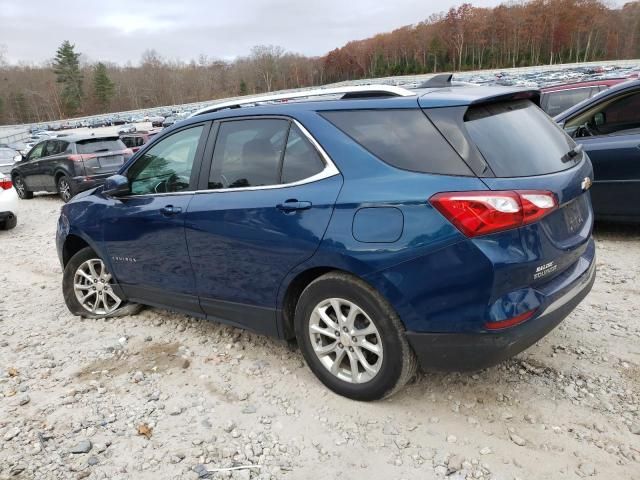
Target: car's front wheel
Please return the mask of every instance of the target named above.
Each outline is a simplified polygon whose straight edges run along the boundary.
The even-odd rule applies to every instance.
[[[297,339],[307,363],[316,376],[329,388],[340,395],[357,400],[376,400],[392,395],[409,381],[416,372],[416,358],[406,339],[401,321],[386,299],[366,283],[350,275],[340,272],[331,272],[320,277],[307,286],[301,295],[297,304],[295,316],[295,329]]]
[[[104,263],[91,248],[86,247],[75,254],[66,265],[63,276],[63,294],[67,307],[73,314],[90,318],[101,318],[134,314],[139,309],[139,305],[128,303],[118,294],[113,277]]]
[[[33,199],[33,192],[28,190],[23,178],[19,175],[15,175],[13,179],[13,183],[17,193],[20,199]]]

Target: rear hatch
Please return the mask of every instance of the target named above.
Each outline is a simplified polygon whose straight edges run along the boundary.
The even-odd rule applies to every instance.
[[[112,137],[91,138],[76,142],[76,147],[77,153],[81,155],[85,167],[85,171],[88,176],[97,175],[109,174],[117,172],[124,163],[132,154],[131,150],[126,147],[118,136]]]
[[[539,96],[528,92],[512,95],[510,99],[502,97],[477,100],[466,106],[424,109],[429,117],[491,191],[537,191],[550,192],[556,197],[558,207],[537,221],[513,230],[475,237],[473,241],[494,263],[494,298],[515,288],[539,285],[550,281],[574,265],[587,248],[593,223],[593,215],[588,191],[593,175],[591,164],[586,154],[576,148],[576,144],[537,106]]]

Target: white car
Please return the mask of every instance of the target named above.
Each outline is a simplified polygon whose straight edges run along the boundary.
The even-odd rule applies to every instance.
[[[7,230],[14,228],[17,223],[17,215],[18,197],[16,191],[13,187],[11,178],[0,172],[0,229]]]

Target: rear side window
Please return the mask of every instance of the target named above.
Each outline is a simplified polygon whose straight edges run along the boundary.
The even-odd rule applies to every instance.
[[[421,110],[359,110],[322,112],[321,115],[378,158],[391,165],[401,169],[419,172],[452,175],[473,175],[468,167],[445,140]]]
[[[272,185],[279,184],[279,175],[280,162],[289,128],[289,121],[277,119],[247,119],[249,120],[229,121],[225,122],[220,125],[213,157],[213,164],[208,185],[208,189],[231,188]]]
[[[290,183],[302,180],[313,176],[321,172],[324,168],[324,163],[316,150],[310,143],[297,126],[294,123],[291,127],[287,141],[282,170],[282,183]]]
[[[82,154],[98,153],[112,151],[120,151],[125,149],[126,147],[122,141],[118,138],[94,138],[90,139],[84,140],[77,142],[77,153]]]
[[[468,109],[464,118],[464,124],[471,138],[497,177],[536,176],[565,170],[573,166],[582,159],[581,154],[570,159],[566,155],[576,144],[539,108],[528,100],[515,101],[473,106]]]

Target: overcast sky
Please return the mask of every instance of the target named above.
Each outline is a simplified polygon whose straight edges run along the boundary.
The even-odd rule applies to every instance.
[[[282,46],[285,50],[310,55],[321,55],[352,40],[364,38],[426,19],[430,14],[439,12],[461,3],[450,0],[268,0],[154,0],[0,0],[0,46],[4,45],[5,55],[10,62],[39,62],[53,58],[56,49],[63,40],[68,39],[91,61],[108,61],[123,64],[129,61],[137,63],[145,49],[155,49],[162,57],[187,61],[204,54],[212,58],[230,59],[247,54],[253,45],[270,44]],[[493,6],[503,2],[499,0],[474,0],[473,4],[479,6]],[[611,0],[610,5],[622,5],[625,0]]]

